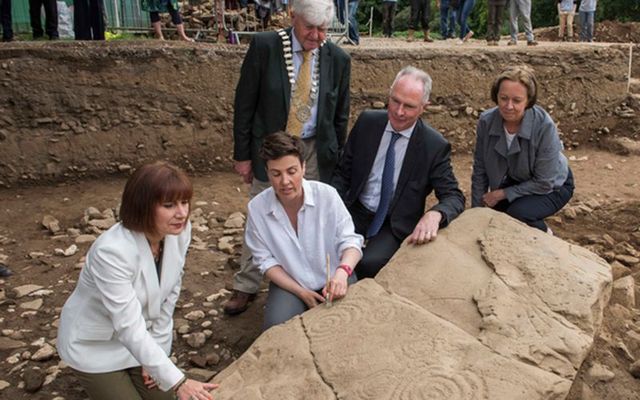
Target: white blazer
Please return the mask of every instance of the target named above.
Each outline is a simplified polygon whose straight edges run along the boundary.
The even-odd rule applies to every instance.
[[[98,238],[90,248],[76,287],[62,309],[57,340],[58,353],[63,360],[74,369],[88,373],[106,373],[142,365],[162,390],[167,391],[185,375],[169,360],[172,340],[174,307],[179,296],[186,254],[191,237],[191,226],[189,222],[181,235],[167,235],[164,240],[161,279],[159,283],[151,249],[144,234],[130,230],[117,223]]]

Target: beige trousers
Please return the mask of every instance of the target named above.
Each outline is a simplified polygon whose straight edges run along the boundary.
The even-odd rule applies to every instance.
[[[558,36],[561,40],[564,36],[566,26],[567,34],[568,38],[573,38],[573,25],[575,13],[574,11],[561,11],[558,4],[559,26],[559,34]]]

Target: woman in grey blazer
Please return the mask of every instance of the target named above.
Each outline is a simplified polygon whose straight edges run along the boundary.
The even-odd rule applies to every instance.
[[[130,177],[123,192],[120,213],[121,221],[102,234],[90,248],[76,287],[62,309],[57,344],[60,357],[73,369],[76,376],[92,400],[129,399],[212,399],[209,391],[218,386],[187,379],[169,358],[173,332],[173,312],[180,291],[185,259],[191,236],[191,227],[188,219],[190,202],[193,191],[191,183],[183,171],[165,161],[142,166]]]
[[[487,206],[503,212],[531,226],[548,232],[544,219],[560,210],[572,198],[574,187],[573,177],[566,158],[562,153],[562,145],[555,124],[547,112],[536,104],[537,92],[537,83],[533,70],[525,66],[509,67],[494,80],[490,96],[497,106],[484,112],[478,121],[472,180],[472,207]]]

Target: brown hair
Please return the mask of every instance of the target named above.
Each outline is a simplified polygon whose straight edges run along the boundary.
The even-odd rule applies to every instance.
[[[505,80],[509,80],[514,82],[518,82],[525,86],[527,93],[527,104],[526,108],[531,108],[536,104],[537,98],[537,81],[533,69],[527,66],[521,65],[523,66],[514,66],[506,68],[495,80],[491,88],[491,98],[494,103],[498,104],[498,94],[501,84]]]
[[[123,226],[131,230],[146,233],[155,233],[156,229],[155,220],[155,206],[161,203],[185,200],[190,202],[193,194],[193,186],[185,172],[173,164],[163,161],[158,161],[141,166],[128,180],[123,192],[120,210],[120,216]]]
[[[300,138],[287,133],[283,131],[278,131],[266,137],[259,151],[259,155],[265,163],[271,160],[275,160],[290,155],[295,155],[299,160],[302,165],[304,162],[304,144]]]

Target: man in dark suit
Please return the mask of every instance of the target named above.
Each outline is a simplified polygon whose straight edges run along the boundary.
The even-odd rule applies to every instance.
[[[393,255],[405,238],[409,237],[409,243],[422,244],[435,239],[439,229],[449,224],[464,208],[464,197],[459,188],[450,163],[450,145],[442,135],[421,120],[420,116],[427,104],[431,89],[431,78],[424,71],[408,66],[398,73],[390,91],[388,111],[363,111],[351,131],[341,160],[332,182],[342,197],[353,218],[356,231],[368,238],[362,259],[355,270],[358,278],[374,277]],[[433,190],[439,202],[425,213],[425,200]]]
[[[264,138],[271,133],[283,130],[301,137],[307,150],[305,154],[306,178],[329,182],[346,138],[349,110],[350,57],[342,50],[331,42],[325,42],[327,28],[334,14],[333,0],[296,0],[292,9],[292,28],[257,34],[252,41],[243,63],[236,91],[234,122],[234,151],[235,169],[246,183],[251,183],[251,197],[269,187],[265,166],[258,153]],[[251,265],[250,256],[245,246],[241,260],[241,269],[234,278],[234,293],[224,307],[226,314],[237,314],[246,310],[249,301],[255,296],[262,278],[258,270]]]

